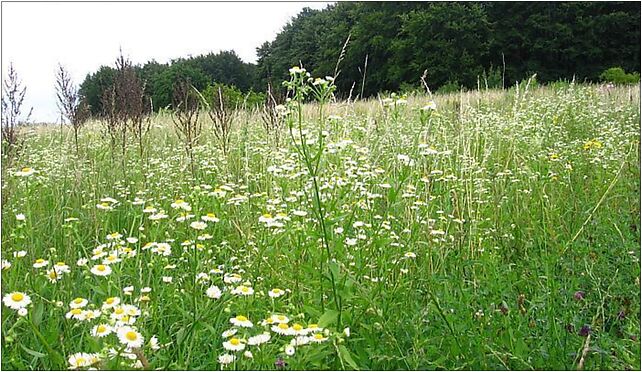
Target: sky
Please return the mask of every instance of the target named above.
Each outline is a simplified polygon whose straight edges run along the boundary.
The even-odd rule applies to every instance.
[[[244,62],[256,62],[256,48],[266,41],[271,41],[287,22],[304,8],[324,9],[330,2],[288,2],[270,3],[264,2],[228,3],[12,3],[2,2],[2,74],[5,78],[10,61],[27,89],[23,112],[33,107],[32,122],[59,122],[55,91],[55,72],[59,63],[66,67],[76,84],[80,84],[88,73],[94,72],[102,65],[113,65],[120,49],[135,64],[144,63],[152,59],[164,64],[174,58],[233,49]]]

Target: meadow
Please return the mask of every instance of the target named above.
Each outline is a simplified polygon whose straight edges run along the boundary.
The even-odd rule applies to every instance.
[[[505,90],[484,90],[438,95],[383,95],[379,98],[354,102],[331,100],[333,79],[306,80],[304,71],[293,69],[288,85],[293,99],[279,109],[279,126],[266,131],[258,111],[241,111],[235,118],[227,151],[223,152],[207,114],[199,116],[204,128],[191,157],[178,137],[169,112],[154,115],[141,152],[131,137],[124,152],[112,147],[103,122],[93,121],[80,131],[78,151],[70,127],[46,126],[24,128],[26,142],[16,160],[2,159],[2,369],[245,369],[260,370],[571,369],[640,369],[640,85],[612,87],[566,83],[540,87],[526,82]]]

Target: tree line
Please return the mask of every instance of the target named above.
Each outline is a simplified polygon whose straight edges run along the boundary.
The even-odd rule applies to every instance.
[[[264,102],[265,96],[256,92],[265,91],[268,83],[277,91],[291,66],[301,64],[315,76],[334,76],[343,45],[346,49],[338,66],[337,95],[368,97],[383,91],[396,91],[418,88],[423,74],[431,88],[475,88],[479,82],[494,87],[506,86],[537,73],[537,81],[544,82],[574,78],[579,81],[598,81],[605,70],[618,66],[628,72],[640,70],[640,5],[634,2],[340,2],[321,10],[304,9],[282,28],[273,41],[268,41],[257,48],[257,64],[245,63],[232,51],[179,59],[163,64],[151,61],[135,69],[146,83],[145,91],[152,99],[154,110],[171,107],[171,92],[177,81],[187,78],[200,91],[217,91],[220,85],[238,97],[250,98],[251,102]],[[80,89],[93,114],[101,112],[100,96],[113,80],[114,68],[105,66],[87,76]]]

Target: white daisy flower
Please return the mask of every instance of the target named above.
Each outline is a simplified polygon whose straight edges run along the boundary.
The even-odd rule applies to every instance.
[[[100,276],[105,276],[109,275],[112,271],[112,270],[108,265],[100,264],[101,265],[97,265],[93,266],[90,272],[95,275]]]
[[[223,365],[226,365],[234,362],[236,358],[233,354],[225,353],[227,354],[223,354],[218,357],[218,362]]]
[[[92,336],[101,338],[106,336],[110,334],[112,332],[112,328],[107,324],[100,324],[93,327],[91,332]]]
[[[279,288],[274,288],[268,292],[269,297],[273,298],[277,298],[284,295],[285,293],[285,291],[284,291]]]
[[[223,342],[223,346],[226,350],[231,351],[240,351],[244,350],[246,345],[242,341],[241,339],[234,337],[227,341]]]
[[[246,317],[242,315],[237,315],[236,317],[232,318],[230,318],[230,322],[234,325],[238,327],[242,327],[249,328],[253,327],[253,323]]]
[[[129,348],[140,348],[144,343],[144,339],[141,334],[134,329],[130,327],[122,327],[117,330],[117,335],[120,342],[125,345]]]
[[[222,293],[218,286],[214,286],[216,285],[209,287],[206,291],[206,293],[207,297],[215,299],[219,299],[222,295]]]
[[[266,343],[270,340],[271,336],[268,332],[264,332],[264,333],[254,336],[248,338],[248,345],[257,346]]]
[[[24,293],[20,292],[13,292],[7,294],[3,297],[3,301],[6,306],[12,309],[17,310],[27,307],[31,302],[30,297]]]
[[[88,300],[83,298],[78,297],[71,301],[69,305],[71,309],[77,308],[81,308],[85,307],[88,303]]]

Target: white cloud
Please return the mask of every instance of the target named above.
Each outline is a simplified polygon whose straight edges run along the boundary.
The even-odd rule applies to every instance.
[[[79,84],[88,73],[96,71],[100,65],[112,65],[121,47],[125,55],[135,63],[143,63],[152,59],[165,63],[174,58],[233,49],[246,62],[256,62],[255,49],[265,41],[272,40],[287,22],[305,7],[324,9],[329,3],[150,3],[6,3],[2,4],[2,74],[6,74],[9,62],[13,63],[27,89],[25,106],[34,107],[32,119],[36,121],[55,121],[58,117],[55,101],[55,70],[58,63],[62,63],[71,73],[75,82]]]

